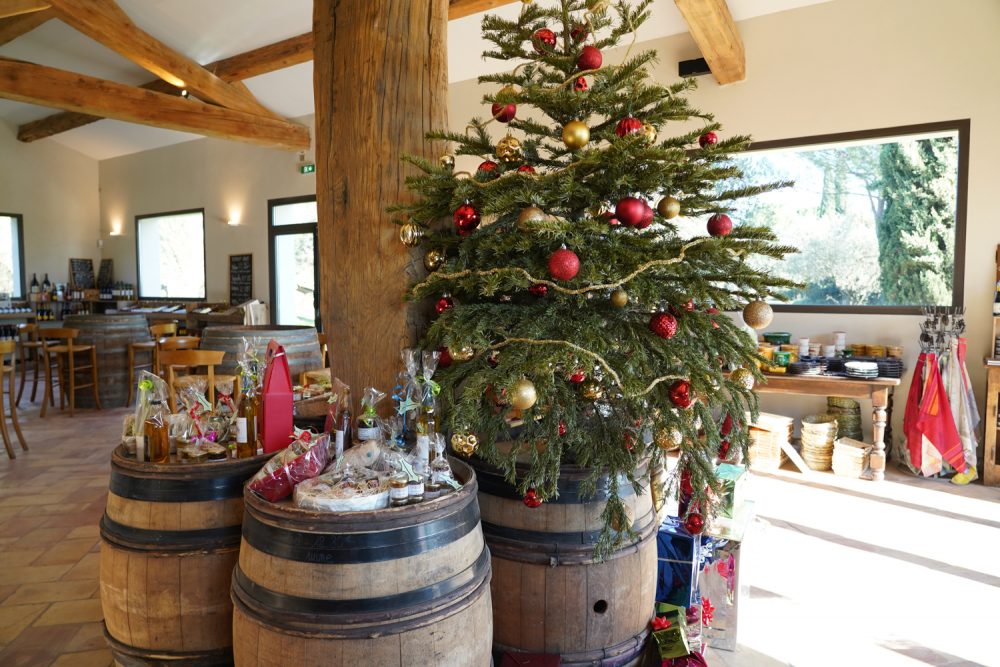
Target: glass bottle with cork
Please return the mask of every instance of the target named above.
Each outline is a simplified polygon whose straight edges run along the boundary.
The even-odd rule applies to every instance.
[[[165,410],[161,400],[154,399],[150,401],[150,407],[143,426],[145,449],[149,462],[154,463],[164,464],[169,462],[170,452],[169,436]]]
[[[242,395],[237,409],[236,424],[236,432],[237,458],[250,458],[256,454],[256,416],[257,412],[256,391],[254,382],[245,375],[241,375]]]

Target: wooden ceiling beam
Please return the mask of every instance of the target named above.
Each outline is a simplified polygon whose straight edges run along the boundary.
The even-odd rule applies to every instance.
[[[231,83],[277,70],[311,60],[313,56],[313,37],[311,32],[207,64],[205,68],[223,80]],[[30,142],[45,138],[99,121],[100,116],[71,112],[61,112],[19,126],[18,139],[24,142]],[[141,85],[141,88],[178,96],[181,90],[159,79]],[[2,35],[2,22],[0,22],[0,35]]]
[[[489,10],[518,1],[519,0],[449,0],[449,20],[460,18],[476,13]]]
[[[744,80],[746,75],[744,46],[738,30],[725,0],[674,0],[689,28],[690,32],[718,83],[722,85]]]
[[[6,18],[0,19],[0,46],[1,46],[33,30],[49,20],[55,18],[55,13],[50,9],[17,15]]]
[[[79,31],[136,63],[171,85],[186,89],[200,98],[228,108],[277,120],[281,119],[259,103],[249,91],[229,84],[177,51],[164,44],[135,25],[124,11],[112,0],[50,0],[60,19]]]
[[[54,107],[70,111],[219,138],[290,150],[306,150],[310,145],[309,128],[283,120],[274,119],[114,82],[7,58],[0,58],[0,97],[26,103]]]
[[[40,0],[0,0],[0,18],[16,16],[40,11],[49,9],[50,5],[49,2]]]

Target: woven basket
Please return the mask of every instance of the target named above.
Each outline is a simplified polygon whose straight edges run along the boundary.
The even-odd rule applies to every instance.
[[[860,441],[849,438],[840,438],[835,442],[833,451],[832,466],[834,473],[841,477],[859,478],[867,467],[872,446]]]

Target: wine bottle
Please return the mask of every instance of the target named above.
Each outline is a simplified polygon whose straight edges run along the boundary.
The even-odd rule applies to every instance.
[[[40,289],[39,284],[37,280],[37,274],[33,273],[32,280],[30,284],[30,292],[34,294],[38,293]]]
[[[45,273],[42,285],[42,291],[46,293],[50,293],[52,289],[52,285],[51,284],[47,273]]]
[[[1000,316],[1000,281],[997,282],[996,293],[995,298],[993,306],[993,316]]]

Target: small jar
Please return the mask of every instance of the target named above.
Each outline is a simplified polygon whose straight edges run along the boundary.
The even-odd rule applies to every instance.
[[[425,483],[420,477],[409,481],[408,486],[408,504],[415,504],[423,502],[425,498],[424,493]]]
[[[441,484],[432,480],[427,480],[424,485],[424,499],[429,501],[438,498],[441,494]]]
[[[400,473],[390,479],[389,484],[389,498],[391,507],[399,507],[407,505],[409,501],[408,483],[406,477]]]

